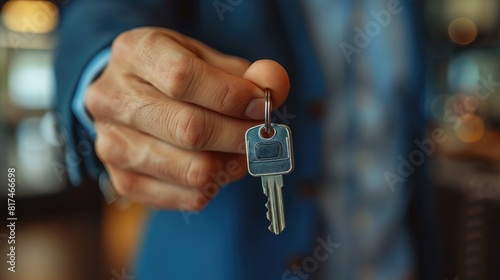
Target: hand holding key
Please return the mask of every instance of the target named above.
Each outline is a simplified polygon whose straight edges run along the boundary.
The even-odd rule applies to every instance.
[[[267,218],[270,222],[269,230],[277,235],[283,231],[286,225],[282,194],[283,180],[282,175],[289,173],[293,170],[294,166],[293,148],[290,129],[286,125],[271,124],[271,103],[270,92],[266,88],[265,97],[265,123],[248,129],[245,136],[247,155],[248,172],[253,176],[261,177],[263,191],[268,200],[266,206],[268,210],[266,214]]]
[[[110,61],[100,77],[91,85],[86,94],[86,106],[93,118],[97,131],[96,152],[108,171],[114,188],[118,194],[130,200],[159,208],[190,210],[199,210],[207,204],[213,191],[210,187],[217,183],[210,174],[226,170],[229,162],[237,161],[241,173],[231,176],[230,181],[234,181],[246,174],[244,148],[244,136],[247,129],[260,123],[263,116],[264,100],[264,88],[270,88],[273,93],[273,101],[279,106],[285,99],[290,88],[286,71],[277,63],[269,60],[259,61],[252,64],[243,59],[222,54],[189,37],[164,28],[138,28],[121,34],[113,43]]]

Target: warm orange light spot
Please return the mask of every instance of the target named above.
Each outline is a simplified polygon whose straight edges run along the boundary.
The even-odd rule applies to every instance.
[[[466,114],[461,117],[461,123],[459,127],[455,131],[456,136],[463,142],[468,143],[473,143],[479,141],[483,137],[485,129],[483,120],[475,115],[470,114]]]
[[[475,40],[478,34],[478,30],[476,25],[473,21],[468,18],[461,17],[452,21],[449,25],[448,30],[448,34],[451,40],[455,43],[459,45],[465,45],[469,44]]]
[[[52,3],[48,1],[9,1],[3,6],[2,11],[3,24],[9,29],[16,32],[27,33],[47,33],[53,31],[59,20],[58,8]]]

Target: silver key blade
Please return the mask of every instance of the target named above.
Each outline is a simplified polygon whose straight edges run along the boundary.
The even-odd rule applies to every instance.
[[[281,233],[284,229],[286,225],[285,220],[285,216],[283,204],[282,189],[283,183],[283,179],[282,175],[273,175],[269,176],[261,176],[263,191],[266,196],[268,200],[266,206],[268,210],[266,214],[267,218],[270,222],[269,230],[277,235]]]

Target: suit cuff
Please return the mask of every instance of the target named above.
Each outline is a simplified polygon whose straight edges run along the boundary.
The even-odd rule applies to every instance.
[[[75,95],[72,102],[72,112],[83,127],[88,133],[91,136],[92,140],[95,140],[96,136],[95,128],[92,120],[85,107],[84,101],[85,99],[85,93],[87,89],[90,85],[97,77],[100,74],[107,64],[110,58],[111,52],[111,48],[106,48],[98,53],[88,64],[84,70],[77,87]]]

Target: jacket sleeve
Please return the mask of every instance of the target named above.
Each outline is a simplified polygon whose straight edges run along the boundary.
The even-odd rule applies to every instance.
[[[57,116],[60,135],[65,145],[65,155],[64,162],[54,163],[53,167],[60,178],[66,174],[72,184],[78,186],[89,180],[96,180],[102,170],[102,166],[95,154],[93,146],[94,141],[89,132],[75,116],[72,109],[72,105],[77,87],[81,82],[82,76],[90,61],[101,52],[111,46],[113,40],[122,32],[141,26],[157,26],[175,29],[182,29],[181,12],[184,6],[183,1],[165,0],[148,0],[144,1],[130,0],[73,0],[61,5],[61,21],[59,29],[59,42],[55,53],[56,97],[54,104],[54,109]]]

